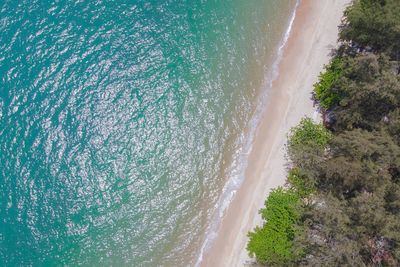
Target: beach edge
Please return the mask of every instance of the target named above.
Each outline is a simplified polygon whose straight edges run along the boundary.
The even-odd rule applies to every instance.
[[[338,30],[345,7],[350,4],[351,0],[320,1],[316,0],[301,0],[298,6],[290,35],[283,51],[283,56],[279,65],[279,74],[273,82],[268,101],[257,129],[256,136],[248,160],[248,165],[245,172],[245,179],[226,211],[217,232],[217,236],[209,248],[205,253],[200,266],[244,266],[248,264],[254,264],[254,260],[248,257],[246,247],[248,241],[247,233],[257,225],[261,225],[262,221],[258,211],[262,207],[269,192],[273,189],[284,184],[286,180],[287,170],[287,161],[285,153],[287,134],[303,117],[307,116],[319,121],[320,117],[311,98],[313,84],[317,82],[319,73],[323,70],[323,66],[329,62],[331,50],[337,46]]]

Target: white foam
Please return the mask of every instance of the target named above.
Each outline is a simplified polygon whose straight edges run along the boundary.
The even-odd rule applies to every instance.
[[[272,65],[271,71],[266,74],[264,84],[263,83],[264,92],[261,96],[254,115],[250,122],[250,127],[247,136],[242,135],[239,141],[243,144],[235,153],[235,159],[231,166],[233,169],[229,171],[230,177],[224,187],[221,196],[216,204],[213,217],[206,231],[206,236],[198,254],[198,257],[195,266],[199,266],[203,260],[203,256],[217,236],[218,228],[226,210],[229,206],[234,196],[242,183],[244,179],[244,174],[247,164],[249,154],[250,154],[257,127],[260,121],[273,81],[278,77],[279,71],[279,65],[282,59],[283,53],[291,32],[299,1],[297,0],[294,10],[289,20],[289,24],[278,49],[275,60]],[[236,169],[232,167],[236,165]]]

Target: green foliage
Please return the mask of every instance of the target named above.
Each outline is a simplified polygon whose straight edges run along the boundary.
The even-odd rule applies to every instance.
[[[388,131],[390,135],[394,138],[398,145],[400,145],[400,108],[396,109],[392,112],[390,112],[386,118],[385,118],[381,124],[382,129],[383,128],[387,128]]]
[[[319,77],[319,82],[314,85],[314,91],[315,97],[319,102],[320,106],[327,109],[333,106],[339,102],[339,97],[337,93],[333,89],[335,84],[342,75],[342,62],[341,58],[337,57],[332,60],[330,64],[325,66],[325,72],[321,73]]]
[[[265,204],[265,208],[260,211],[262,218],[267,222],[261,227],[256,227],[253,232],[248,233],[250,240],[247,247],[250,256],[255,256],[258,261],[265,264],[281,266],[296,259],[299,255],[294,254],[292,251],[293,241],[295,234],[295,230],[294,226],[300,215],[301,206],[299,196],[295,192],[281,188],[277,188],[271,192]]]
[[[287,152],[292,164],[303,171],[302,172],[309,180],[311,185],[315,176],[319,174],[318,166],[320,166],[325,157],[325,148],[332,135],[328,130],[324,128],[322,124],[315,123],[309,118],[303,118],[299,125],[291,129],[288,138]]]
[[[385,52],[393,58],[399,60],[400,38],[400,5],[398,0],[357,0],[345,10],[345,19],[340,31],[340,39],[343,41],[349,42],[361,48],[371,47],[374,52]]]
[[[346,212],[347,206],[347,202],[336,198],[329,194],[321,193],[315,198],[315,205],[306,211],[301,219],[305,229],[303,231],[307,234],[300,236],[296,236],[294,243],[294,247],[302,247],[305,251],[308,258],[304,259],[301,266],[365,266],[362,262],[362,256],[358,253],[363,245],[352,238],[354,231],[351,226],[351,219]]]
[[[389,114],[398,108],[400,104],[400,78],[392,68],[387,58],[381,55],[379,56],[368,53],[346,58],[344,73],[342,78],[336,89],[340,92],[341,98],[339,105],[334,110],[335,116],[337,121],[336,126],[337,131],[348,130],[356,128],[363,128],[369,130],[377,129],[382,126],[379,123]]]
[[[301,169],[297,168],[292,168],[294,169],[291,169],[288,175],[287,181],[288,181],[290,189],[291,189],[302,199],[307,197],[312,193],[313,193],[315,189],[313,183],[306,175],[301,172]]]
[[[400,0],[354,0],[352,5],[346,10],[344,22],[340,30],[341,47],[338,51],[338,56],[326,67],[326,71],[320,75],[320,81],[314,87],[315,98],[320,102],[321,107],[329,108],[329,121],[332,132],[308,118],[303,119],[298,126],[293,128],[288,137],[288,153],[293,167],[288,176],[288,190],[278,189],[270,194],[265,208],[260,211],[266,223],[249,234],[250,240],[247,250],[260,262],[277,266],[293,265],[298,266],[400,266],[400,68]]]
[[[310,118],[307,117],[302,119],[299,125],[291,129],[288,140],[288,144],[289,148],[294,148],[300,146],[314,146],[322,148],[326,146],[328,142],[331,138],[331,133],[321,124],[314,123]]]
[[[391,177],[390,169],[400,164],[400,149],[386,132],[369,132],[364,130],[356,129],[352,131],[347,131],[337,135],[333,139],[330,146],[330,156],[322,165],[324,171],[320,178],[320,187],[328,188],[338,197],[344,197],[354,196],[363,191],[371,192],[376,190],[383,184],[390,183]]]

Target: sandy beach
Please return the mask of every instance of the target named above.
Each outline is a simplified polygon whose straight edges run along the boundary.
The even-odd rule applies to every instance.
[[[287,161],[285,157],[285,148],[286,138],[290,128],[296,125],[305,115],[318,120],[319,116],[314,107],[311,98],[312,86],[318,79],[318,75],[323,69],[324,64],[329,62],[331,49],[336,46],[339,25],[346,5],[349,4],[350,0],[301,0],[297,8],[296,15],[288,41],[284,49],[283,57],[279,65],[279,75],[273,84],[265,110],[264,115],[257,130],[256,136],[249,159],[243,183],[226,211],[219,228],[218,235],[204,256],[201,266],[244,266],[254,263],[254,260],[248,257],[246,249],[248,231],[262,223],[258,210],[262,207],[268,194],[272,189],[285,183],[287,171]]]

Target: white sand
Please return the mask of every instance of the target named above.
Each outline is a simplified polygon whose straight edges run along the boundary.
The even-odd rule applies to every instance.
[[[247,233],[257,225],[263,224],[257,211],[262,207],[270,190],[285,183],[287,171],[286,167],[285,150],[286,138],[290,128],[298,124],[301,118],[308,116],[318,120],[319,115],[313,106],[311,95],[313,84],[317,82],[319,73],[323,70],[323,65],[329,62],[331,49],[335,47],[338,34],[338,29],[345,6],[350,3],[350,0],[301,0],[297,10],[291,33],[285,48],[282,60],[279,66],[279,76],[274,82],[264,114],[263,118],[257,130],[257,134],[249,158],[249,165],[246,170],[245,179],[226,212],[219,228],[217,237],[214,241],[211,248],[207,251],[201,264],[203,266],[242,266],[255,261],[247,256],[246,245],[248,240]]]

